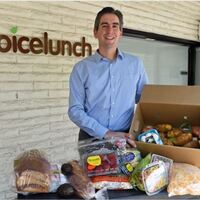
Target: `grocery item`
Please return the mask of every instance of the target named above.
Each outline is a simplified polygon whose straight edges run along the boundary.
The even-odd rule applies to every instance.
[[[58,164],[51,164],[50,175],[50,185],[49,192],[56,192],[56,191],[60,185],[65,184],[63,183],[68,183],[68,181],[66,177],[61,173],[61,166]]]
[[[120,156],[120,168],[123,173],[128,176],[132,173],[134,169],[141,159],[141,155],[140,151],[135,148],[126,148],[125,152]]]
[[[129,178],[129,181],[133,187],[137,189],[137,188],[142,191],[145,191],[144,185],[142,179],[142,169],[146,166],[151,162],[151,155],[150,153],[146,155],[145,158],[141,159],[141,160],[135,168],[131,174]]]
[[[162,144],[160,145],[164,144],[163,143],[161,139],[159,134],[156,129],[151,129],[147,131],[140,134],[139,135],[137,139],[139,140],[137,141],[139,141],[150,143]]]
[[[57,194],[61,197],[66,198],[64,197],[70,196],[75,194],[75,191],[73,187],[68,183],[63,183],[65,184],[60,185],[57,190]]]
[[[107,175],[95,176],[91,177],[91,181],[92,181],[94,187],[97,189],[107,188],[109,190],[122,190],[133,189],[133,187],[129,182],[129,177],[122,174],[118,174],[116,175]]]
[[[192,127],[191,123],[188,118],[188,116],[184,116],[183,118],[183,122],[181,123],[179,127],[182,131],[187,133],[188,132],[192,133],[190,132],[192,131]]]
[[[63,174],[67,176],[67,180],[69,181],[69,185],[66,185],[66,184],[63,186],[61,185],[59,190],[57,190],[58,194],[62,195],[60,196],[67,194],[66,196],[74,194],[76,196],[80,197],[84,199],[89,200],[94,198],[98,200],[107,200],[108,198],[108,196],[106,188],[104,188],[95,193],[95,189],[91,181],[82,167],[77,160],[72,160],[71,162],[65,163],[61,166],[61,170]]]
[[[21,154],[14,160],[14,169],[16,188],[18,193],[42,193],[49,192],[51,183],[50,177],[51,173],[51,166],[48,160],[43,152],[36,149],[32,149]]]
[[[145,125],[142,129],[140,134],[139,134],[137,139],[140,141],[146,142],[150,142],[158,144],[161,144],[173,146],[181,146],[191,148],[199,148],[200,146],[200,140],[199,142],[200,136],[200,126],[197,125],[191,126],[191,124],[188,120],[184,118],[184,120],[179,127],[174,127],[173,128],[171,124],[164,123],[155,125],[156,126],[150,125]],[[157,143],[156,142],[155,138],[158,137],[159,136],[155,136],[156,134],[159,135],[161,142],[158,141]],[[158,132],[150,135],[149,133],[150,131],[151,134],[152,130],[156,130]],[[149,127],[153,127],[154,129],[148,130],[148,126]],[[146,128],[148,131],[144,132],[143,132]],[[154,135],[155,139],[153,138],[153,135]]]
[[[183,147],[194,148],[199,148],[200,146],[199,142],[197,138],[195,139],[193,136],[193,140],[188,142],[189,143],[184,144]]]
[[[182,134],[182,130],[179,128],[172,128],[171,130],[167,132],[167,136],[168,138],[177,137],[181,135]]]
[[[146,125],[142,128],[141,132],[145,132],[149,130],[153,129],[155,128],[151,125]]]
[[[199,126],[195,125],[197,126],[192,126],[192,134],[195,138],[196,137],[200,138],[200,126]]]
[[[85,199],[90,199],[94,197],[95,195],[95,189],[92,184],[86,173],[85,173],[83,169],[80,165],[77,160],[72,160],[71,162],[65,163],[61,166],[62,172],[63,173],[67,176],[69,183],[75,190],[76,191],[75,194]],[[67,169],[72,169],[72,171],[71,171]]]
[[[49,192],[50,180],[48,174],[43,174],[43,173],[31,170],[24,170],[16,179],[16,187],[18,192],[21,193],[45,193]]]
[[[188,195],[186,194],[195,195],[200,195],[200,169],[197,167],[189,164],[183,163],[174,163],[173,165],[172,172],[172,176],[171,176],[169,184],[167,188],[168,194],[169,197],[177,195]]]
[[[152,154],[151,160],[151,164],[153,162],[162,161],[164,164],[168,174],[168,177],[172,176],[171,175],[172,168],[173,164],[173,160],[164,156],[159,155],[155,154]]]
[[[155,127],[155,129],[159,132],[167,132],[171,130],[172,129],[172,125],[170,124],[165,123],[163,124],[157,124]]]
[[[168,183],[168,174],[167,170],[163,161],[156,161],[149,164],[142,169],[142,180],[144,185],[145,191],[149,196],[154,195],[158,193],[164,189],[165,189]]]
[[[192,134],[190,133],[182,133],[182,134],[175,138],[174,142],[173,140],[174,145],[178,146],[182,146],[191,141],[192,141]]]
[[[126,146],[126,139],[122,138],[110,138],[112,139],[94,141],[90,139],[89,140],[81,141],[79,143],[79,151],[82,165],[84,169],[89,177],[94,176],[112,174],[116,174],[120,172],[119,163],[120,156],[125,152]]]

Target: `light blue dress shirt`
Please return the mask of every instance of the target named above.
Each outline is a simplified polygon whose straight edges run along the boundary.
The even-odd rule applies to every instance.
[[[147,76],[142,62],[138,57],[119,51],[116,59],[112,61],[101,56],[98,51],[93,55],[86,58],[76,64],[75,65],[70,76],[70,89],[68,115],[70,119],[79,127],[92,136],[97,138],[102,139],[108,130],[115,131],[122,131],[126,130],[130,127],[134,111],[134,106],[139,101],[143,87],[147,82]]]

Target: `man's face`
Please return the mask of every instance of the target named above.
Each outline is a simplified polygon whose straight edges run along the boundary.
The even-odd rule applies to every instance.
[[[115,47],[116,48],[118,44],[118,42],[122,35],[122,31],[120,30],[120,26],[118,17],[114,14],[106,14],[101,17],[99,26],[97,32],[95,29],[94,31],[94,35],[99,41],[99,45],[100,47],[109,48]]]

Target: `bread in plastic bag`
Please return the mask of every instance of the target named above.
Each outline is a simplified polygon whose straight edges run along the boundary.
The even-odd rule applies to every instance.
[[[32,149],[21,154],[14,160],[14,165],[15,183],[16,189],[18,193],[25,193],[23,194],[30,193],[44,193],[49,192],[50,182],[50,164],[44,153],[36,149]]]
[[[186,194],[193,195],[200,195],[200,169],[197,167],[189,164],[183,163],[174,163],[172,169],[172,176],[171,176],[169,184],[167,188],[168,194],[169,197],[177,195],[188,195]]]

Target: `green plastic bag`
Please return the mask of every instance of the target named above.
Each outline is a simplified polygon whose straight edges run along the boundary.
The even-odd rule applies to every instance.
[[[141,173],[143,168],[151,162],[151,153],[147,154],[149,155],[145,155],[147,156],[141,160],[135,168],[131,175],[130,174],[129,181],[134,188],[137,189],[137,188],[142,191],[146,191],[145,190],[142,179],[142,173]]]

